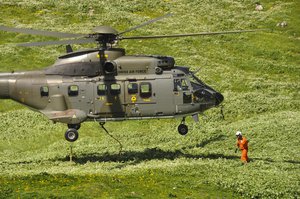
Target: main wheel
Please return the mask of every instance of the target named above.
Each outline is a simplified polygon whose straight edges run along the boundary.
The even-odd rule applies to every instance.
[[[70,142],[73,142],[77,140],[79,136],[78,131],[75,129],[71,128],[67,130],[65,134],[65,139]]]
[[[187,125],[183,124],[181,124],[178,126],[178,130],[179,134],[184,135],[186,135],[188,133],[188,129]]]
[[[81,126],[80,122],[79,124],[68,124],[68,128],[71,129],[71,128],[74,129],[79,130]]]

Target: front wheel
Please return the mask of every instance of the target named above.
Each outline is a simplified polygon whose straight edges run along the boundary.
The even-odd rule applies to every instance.
[[[183,124],[181,124],[178,126],[178,130],[179,134],[184,135],[186,135],[188,133],[188,129],[187,125]]]
[[[73,128],[69,129],[68,129],[65,134],[65,139],[70,142],[73,142],[77,140],[79,136],[78,131],[75,129],[71,129]]]

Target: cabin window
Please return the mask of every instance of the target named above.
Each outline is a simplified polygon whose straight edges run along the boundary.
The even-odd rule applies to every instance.
[[[110,87],[110,91],[111,95],[117,95],[121,93],[121,88],[120,84],[111,84]]]
[[[72,85],[68,87],[68,92],[69,96],[78,96],[79,91],[79,87],[76,85]]]
[[[97,94],[100,96],[106,95],[107,87],[105,84],[99,84],[97,87]]]
[[[48,97],[49,95],[49,88],[46,86],[42,86],[40,89],[40,93],[41,97]]]
[[[136,83],[129,83],[128,86],[128,93],[130,94],[134,94],[138,93],[138,84]]]
[[[151,97],[152,93],[151,83],[145,82],[144,82],[140,84],[140,96],[143,98],[147,98]]]

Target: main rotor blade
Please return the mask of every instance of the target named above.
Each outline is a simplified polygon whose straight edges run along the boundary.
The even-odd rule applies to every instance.
[[[145,36],[135,36],[121,37],[117,38],[120,40],[127,39],[149,39],[164,38],[181,37],[198,36],[214,35],[231,34],[241,33],[248,32],[254,32],[266,30],[268,29],[258,29],[256,30],[245,30],[229,31],[215,32],[211,32],[193,33],[181,34],[167,35],[163,35]]]
[[[16,44],[19,46],[29,47],[34,46],[38,46],[55,45],[59,45],[76,44],[93,43],[95,42],[95,39],[93,38],[85,38],[81,39],[77,39],[65,40],[52,41],[38,42],[24,43]]]
[[[131,28],[119,33],[118,35],[119,35],[132,31],[147,25],[155,22],[159,20],[163,19],[167,17],[169,17],[173,15],[172,13],[168,13],[168,14],[158,17],[143,23],[137,26]]]
[[[67,33],[51,31],[39,30],[32,29],[26,28],[16,28],[4,26],[0,25],[0,30],[4,31],[20,33],[36,35],[49,36],[51,37],[64,38],[80,37],[84,36],[83,34],[79,34]]]

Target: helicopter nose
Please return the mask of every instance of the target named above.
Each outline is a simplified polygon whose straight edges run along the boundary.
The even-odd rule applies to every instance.
[[[221,93],[218,92],[214,93],[214,94],[216,101],[216,105],[219,105],[224,99],[224,97]]]
[[[208,88],[204,89],[200,89],[195,92],[194,91],[194,96],[196,96],[200,103],[201,102],[207,103],[209,104],[213,104],[215,106],[219,105],[224,99],[224,96],[222,94],[211,89],[207,89]]]

